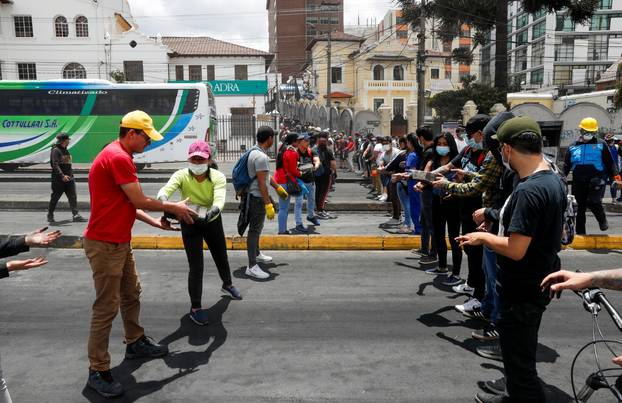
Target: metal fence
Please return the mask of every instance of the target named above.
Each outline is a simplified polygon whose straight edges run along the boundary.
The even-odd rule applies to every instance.
[[[218,119],[216,134],[209,140],[216,145],[217,151],[217,159],[220,161],[235,161],[246,151],[256,144],[256,133],[258,128],[262,126],[271,126],[278,134],[278,122],[276,116],[258,115],[220,115]],[[275,144],[279,140],[275,138]]]

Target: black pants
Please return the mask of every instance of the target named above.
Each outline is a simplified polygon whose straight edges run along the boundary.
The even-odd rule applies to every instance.
[[[401,207],[397,190],[397,182],[389,182],[387,189],[388,195],[388,199],[391,203],[391,211],[393,219],[399,220],[401,216]]]
[[[485,281],[483,269],[483,246],[464,246],[464,250],[467,255],[468,267],[468,273],[467,284],[474,288],[474,297],[481,301],[485,294]],[[473,219],[472,214],[478,209],[482,207],[482,201],[480,196],[475,197],[466,197],[461,199],[461,216],[462,234],[475,232],[477,227]]]
[[[249,227],[247,237],[247,252],[249,263],[249,269],[257,264],[256,257],[260,254],[259,243],[260,237],[264,224],[266,216],[265,204],[262,198],[251,195],[249,195],[249,210],[248,214],[249,218]]]
[[[55,210],[58,202],[63,194],[66,194],[69,202],[72,213],[74,215],[78,214],[76,189],[75,180],[71,180],[67,182],[54,178],[53,177],[51,184],[52,191],[49,204],[48,211],[48,216],[53,216]]]
[[[599,223],[607,223],[607,218],[602,203],[602,199],[605,195],[606,181],[605,177],[594,177],[592,178],[573,178],[572,193],[575,197],[577,202],[576,231],[577,234],[586,234],[586,211],[588,207],[592,212]],[[597,188],[593,185],[597,184],[591,181],[602,182],[601,186]]]
[[[325,175],[321,176],[315,177],[316,191],[315,197],[316,205],[316,211],[324,211],[325,204],[326,200],[331,184],[332,176],[330,175]]]
[[[541,301],[533,302],[516,303],[504,302],[502,293],[499,317],[497,325],[500,335],[500,343],[505,371],[506,383],[506,390],[512,402],[545,402],[545,395],[537,376],[536,363],[536,353],[538,342],[538,334],[542,316],[548,302],[548,298],[542,297]]]
[[[232,284],[230,269],[228,258],[225,238],[221,216],[217,216],[219,217],[209,223],[204,220],[195,220],[194,224],[181,224],[183,242],[189,265],[188,288],[188,292],[190,297],[192,308],[200,308],[201,304],[203,284],[204,261],[203,250],[203,240],[207,243],[209,250],[218,270],[218,271],[224,287]]]
[[[433,195],[433,219],[434,225],[433,230],[433,234],[436,240],[436,244],[439,266],[441,268],[447,268],[447,247],[445,237],[447,232],[449,239],[452,252],[452,274],[456,276],[460,274],[462,258],[462,250],[455,238],[459,236],[460,226],[460,216],[459,203],[456,199],[445,200],[441,200],[438,195]]]

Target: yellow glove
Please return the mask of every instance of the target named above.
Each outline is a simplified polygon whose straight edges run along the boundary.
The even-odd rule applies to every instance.
[[[269,220],[273,220],[275,216],[275,211],[274,207],[272,203],[270,203],[265,205],[266,215],[266,216],[268,219]]]
[[[288,198],[289,196],[289,194],[287,192],[282,186],[278,186],[276,189],[277,192],[280,198],[284,200]]]

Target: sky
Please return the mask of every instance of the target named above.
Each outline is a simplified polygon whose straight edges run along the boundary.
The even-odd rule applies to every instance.
[[[133,15],[139,26],[140,31],[149,35],[155,35],[159,33],[165,36],[205,35],[257,49],[268,50],[268,27],[266,5],[266,0],[185,0],[181,1],[159,0],[129,0]],[[395,7],[393,0],[344,0],[344,10],[345,25],[356,25],[359,20],[363,26],[368,19],[376,18],[378,23],[388,10]]]

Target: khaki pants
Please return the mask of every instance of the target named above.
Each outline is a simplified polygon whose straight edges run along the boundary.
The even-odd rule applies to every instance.
[[[93,306],[90,334],[88,344],[88,353],[91,370],[102,371],[110,369],[110,356],[108,352],[109,338],[113,321],[120,308],[125,332],[125,342],[129,344],[134,342],[144,335],[144,330],[139,324],[140,303],[139,299],[141,291],[140,284],[131,248],[129,243],[118,244],[84,239],[84,249],[92,270],[96,297]]]

